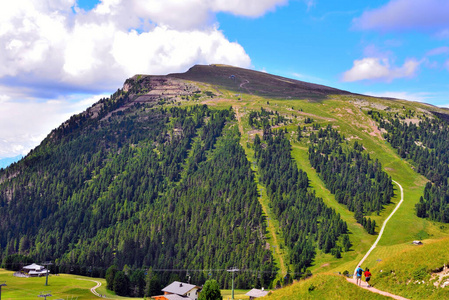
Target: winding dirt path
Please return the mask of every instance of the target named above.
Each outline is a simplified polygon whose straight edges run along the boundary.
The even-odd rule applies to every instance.
[[[253,95],[253,94],[247,87],[243,87],[247,84],[251,82],[250,81],[245,79],[245,81],[239,85],[239,88],[242,89],[244,88],[249,94]]]
[[[401,199],[400,201],[392,212],[384,222],[382,226],[378,236],[376,240],[372,246],[365,255],[362,259],[358,264],[358,265],[362,265],[363,263],[370,254],[374,249],[376,247],[382,236],[387,223],[390,219],[400,207],[404,199],[403,189],[401,185],[396,181],[393,180],[393,182],[399,186],[401,193]],[[355,275],[355,270],[354,273]]]
[[[96,283],[96,286],[92,287],[90,290],[94,295],[101,298],[105,298],[105,296],[104,295],[100,295],[96,290],[98,288],[102,285],[101,282],[94,280],[84,279],[78,278],[78,280],[82,280],[91,281]]]
[[[383,291],[377,289],[373,287],[367,287],[364,282],[361,283],[363,284],[358,287],[360,287],[371,292],[379,294],[384,296],[394,298],[392,299],[404,300],[408,300],[410,299],[406,298]],[[351,283],[356,284],[356,283],[355,279],[348,279]]]
[[[366,259],[375,248],[380,240],[382,236],[387,223],[393,215],[394,215],[401,205],[404,199],[404,195],[402,186],[397,182],[398,181],[393,180],[394,183],[399,186],[401,193],[401,199],[400,201],[392,212],[384,222],[382,226],[378,236],[375,242],[374,243],[365,255],[357,265],[357,266],[361,266]],[[403,300],[408,300],[408,298],[406,298],[396,295],[383,291],[377,289],[372,287],[367,287],[366,283],[362,282],[359,286],[363,288],[372,292],[376,293],[396,299]],[[356,267],[353,274],[354,274],[353,278],[347,278],[348,281],[354,284],[356,284],[355,274]]]

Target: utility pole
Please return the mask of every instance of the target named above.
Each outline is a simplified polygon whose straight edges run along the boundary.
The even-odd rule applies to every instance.
[[[47,267],[46,270],[46,281],[45,286],[48,286],[48,272],[49,274],[48,266],[53,265],[53,263],[49,262],[46,262],[42,263],[42,265]]]
[[[46,300],[47,297],[52,297],[52,294],[49,292],[41,292],[41,294],[37,296],[40,297],[44,297],[44,300]]]
[[[230,299],[234,300],[234,276],[235,272],[241,271],[240,270],[234,267],[231,269],[226,270],[229,272],[232,272],[232,296],[231,294],[232,298]]]
[[[190,284],[190,281],[191,277],[189,273],[189,272],[188,270],[186,276],[188,280],[187,281],[188,284]]]
[[[1,300],[1,287],[6,286],[7,286],[5,282],[1,282],[0,285],[0,300]]]

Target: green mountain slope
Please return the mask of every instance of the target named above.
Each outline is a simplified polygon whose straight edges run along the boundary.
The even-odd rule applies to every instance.
[[[380,226],[399,200],[391,179],[400,182],[405,192],[405,201],[387,227],[378,247],[366,261],[371,265],[402,252],[413,239],[437,239],[447,236],[446,217],[449,207],[446,199],[439,196],[446,191],[448,174],[444,138],[449,128],[445,122],[446,111],[429,105],[398,100],[374,98],[249,70],[219,65],[192,67],[187,73],[162,76],[134,76],[110,97],[101,100],[83,113],[73,117],[51,133],[42,143],[21,161],[0,172],[0,253],[7,268],[15,254],[29,255],[37,261],[51,260],[55,262],[54,271],[100,276],[112,265],[124,270],[132,280],[129,294],[143,296],[137,278],[146,277],[148,294],[173,279],[188,280],[201,285],[209,276],[217,279],[223,287],[229,287],[231,276],[226,270],[232,267],[240,268],[235,284],[240,288],[281,286],[314,273],[351,271],[377,237]]]

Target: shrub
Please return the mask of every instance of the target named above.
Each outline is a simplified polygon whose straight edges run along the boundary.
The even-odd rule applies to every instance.
[[[115,274],[114,279],[114,291],[117,295],[122,296],[128,296],[129,294],[130,282],[128,277],[123,271],[119,271]]]
[[[416,280],[423,280],[427,277],[428,273],[427,272],[426,267],[421,267],[417,269],[413,272],[413,279]]]

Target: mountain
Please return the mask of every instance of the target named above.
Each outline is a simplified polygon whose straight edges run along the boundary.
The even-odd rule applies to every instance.
[[[24,156],[20,155],[17,155],[19,156],[4,158],[0,159],[0,168],[5,168],[14,163],[18,161]]]
[[[188,280],[200,286],[210,276],[224,287],[229,287],[231,278],[228,268],[237,267],[236,286],[240,288],[282,286],[315,273],[352,271],[377,238],[382,224],[401,200],[400,186],[404,189],[405,200],[389,221],[378,248],[374,249],[366,262],[375,269],[377,262],[413,249],[412,240],[438,240],[448,235],[449,209],[447,193],[449,171],[447,110],[425,104],[401,100],[370,97],[250,70],[221,65],[193,66],[186,73],[161,76],[137,75],[126,80],[122,88],[109,97],[101,99],[83,113],[73,116],[50,133],[42,143],[16,164],[0,171],[0,251],[4,267],[12,268],[23,254],[37,261],[54,261],[53,271],[107,277],[122,269],[129,278],[129,295],[141,296],[158,292],[163,284],[176,280]],[[436,269],[442,263],[435,259]]]
[[[185,73],[177,74],[170,74],[167,76],[192,81],[201,82],[224,87],[232,91],[273,98],[280,98],[295,99],[299,98],[318,99],[322,99],[329,95],[349,95],[349,92],[325,86],[277,76],[262,72],[224,65],[195,65]]]

